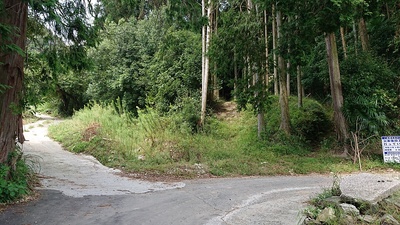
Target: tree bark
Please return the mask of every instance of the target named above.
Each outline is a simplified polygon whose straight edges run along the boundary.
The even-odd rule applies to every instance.
[[[220,98],[220,88],[219,81],[218,77],[216,73],[217,68],[217,64],[215,62],[214,65],[214,72],[212,76],[213,78],[213,99],[215,100],[219,100]],[[211,21],[212,21],[212,31],[214,35],[217,35],[218,29],[218,20],[217,22],[218,16],[218,11],[219,10],[215,9],[212,17],[213,17]]]
[[[202,31],[202,37],[203,43],[202,41],[203,46],[202,61],[203,65],[202,66],[202,101],[201,110],[200,125],[203,126],[205,121],[206,111],[206,106],[208,90],[209,68],[208,48],[209,45],[211,32],[210,25],[206,25],[208,26],[203,26]],[[203,17],[207,11],[207,18],[210,18],[211,10],[211,3],[209,0],[208,4],[207,9],[206,11],[205,0],[202,0],[202,11]]]
[[[303,89],[301,80],[302,78],[302,74],[300,66],[298,64],[297,69],[297,86],[298,102],[298,106],[300,109],[303,105]]]
[[[291,64],[289,60],[287,60],[287,66],[286,75],[287,81],[286,80],[287,87],[286,87],[287,89],[287,93],[289,97],[291,93],[290,90],[290,83],[291,79],[290,74],[290,70]],[[290,56],[290,50],[289,48],[288,53]]]
[[[347,59],[347,49],[345,37],[345,32],[344,27],[340,27],[341,40],[342,44],[343,51],[344,55],[344,58]]]
[[[281,112],[281,118],[280,129],[284,131],[285,134],[289,135],[291,131],[290,128],[289,106],[288,101],[288,97],[286,79],[286,71],[285,73],[286,68],[285,61],[281,54],[278,57],[279,88],[280,91],[279,100]],[[277,30],[278,46],[281,48],[282,33],[281,30],[282,19],[281,12],[278,10],[276,14],[276,26]]]
[[[358,53],[358,49],[357,51],[358,47],[358,38],[356,26],[355,22],[353,19],[353,23],[352,25],[354,37],[355,54],[357,57]]]
[[[25,140],[23,135],[21,102],[24,73],[24,57],[15,51],[0,52],[0,133],[0,163],[7,163],[9,153],[15,150],[16,138],[22,144]],[[0,36],[1,41],[6,45],[17,45],[21,50],[25,50],[26,40],[27,14],[27,2],[20,0],[6,0],[3,1],[5,12],[0,15],[0,22],[1,24],[15,28],[14,32],[10,35],[10,40],[4,40],[4,36]],[[15,165],[8,165],[13,167]]]
[[[359,19],[358,25],[359,33],[362,49],[364,52],[369,50],[369,46],[368,35],[365,21],[363,17]]]
[[[343,154],[348,155],[348,149],[347,145],[348,137],[347,124],[344,116],[342,111],[343,103],[342,87],[341,83],[340,70],[336,42],[335,33],[328,33],[325,37],[327,55],[327,59],[329,68],[330,82],[332,99],[333,103],[334,113],[334,124],[337,136],[338,141],[344,146]]]
[[[268,88],[269,82],[269,56],[268,39],[268,19],[267,10],[264,10],[264,34],[265,48],[266,62],[265,69],[266,71],[265,78],[264,80],[266,89]]]
[[[287,95],[290,96],[291,94],[290,86],[291,78],[290,76],[291,64],[289,59],[285,60],[287,61],[287,68],[286,72],[287,80],[286,85],[287,83]],[[290,46],[288,46],[288,50],[287,51],[289,56],[290,54]],[[288,17],[288,22],[290,22],[290,17]]]
[[[238,72],[237,59],[237,55],[235,47],[234,50],[234,57],[233,61],[234,71],[234,99],[236,99],[238,91]]]
[[[278,79],[278,73],[277,66],[278,68],[277,61],[277,56],[276,52],[277,48],[277,40],[276,21],[276,16],[275,5],[273,5],[272,8],[272,14],[274,15],[272,18],[272,28],[273,46],[273,62],[274,70],[273,68],[274,74],[274,94],[277,95],[279,94]]]
[[[385,4],[386,14],[387,18],[390,19],[390,11],[387,1]]]
[[[258,99],[256,104],[257,116],[258,137],[260,140],[263,132],[264,132],[265,128],[264,110],[262,105],[263,103],[260,99],[263,99],[265,88],[260,89],[262,90],[255,90],[254,95],[256,99]],[[252,75],[253,80],[252,85],[255,86],[260,86],[257,84],[263,84],[264,86],[263,76],[260,76],[258,71],[254,69],[256,67],[254,63],[250,58],[249,54],[247,57],[248,71],[250,75]],[[253,4],[252,0],[247,0],[247,10],[249,14],[251,14],[253,10]],[[258,15],[258,10],[257,6],[255,6],[255,10]],[[261,94],[261,98],[260,97]]]

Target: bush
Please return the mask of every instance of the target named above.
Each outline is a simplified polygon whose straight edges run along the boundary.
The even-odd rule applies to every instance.
[[[313,142],[318,142],[324,138],[331,130],[332,124],[326,111],[322,105],[316,101],[310,99],[306,99],[303,104],[303,108],[297,108],[294,101],[291,104],[291,119],[292,125],[296,132],[307,140]]]
[[[198,129],[198,123],[200,119],[200,103],[199,98],[196,98],[186,97],[177,101],[177,104],[171,107],[169,114],[173,121],[176,128],[179,128],[180,131],[184,127],[188,127],[192,133],[197,131]]]
[[[329,118],[328,114],[322,105],[316,101],[312,99],[306,98],[303,101],[303,107],[299,108],[297,105],[297,98],[291,97],[289,101],[290,115],[290,121],[292,129],[293,134],[299,136],[312,143],[318,143],[330,132],[332,128],[332,124]],[[270,96],[272,103],[267,111],[267,115],[266,118],[268,118],[267,125],[267,132],[277,135],[280,124],[280,112],[279,101],[278,96]]]
[[[343,111],[352,131],[356,130],[356,125],[366,127],[365,132],[369,135],[383,132],[387,133],[388,129],[396,129],[398,118],[398,108],[399,104],[398,93],[398,86],[399,80],[397,75],[380,59],[369,54],[361,54],[356,57],[349,58],[341,64],[343,87],[344,102]]]
[[[20,198],[29,193],[29,184],[28,180],[30,172],[28,167],[25,163],[21,157],[22,153],[18,150],[11,153],[14,157],[18,157],[18,159],[15,166],[15,170],[13,170],[8,166],[4,164],[0,164],[0,203],[6,203],[14,201]]]

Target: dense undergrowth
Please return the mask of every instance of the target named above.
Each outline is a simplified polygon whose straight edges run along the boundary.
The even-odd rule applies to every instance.
[[[267,125],[265,136],[262,140],[257,138],[256,117],[249,111],[242,111],[231,118],[209,117],[205,126],[200,130],[193,129],[193,125],[185,121],[179,113],[167,116],[161,116],[151,109],[141,110],[137,118],[132,118],[124,114],[118,114],[113,107],[93,104],[75,113],[73,117],[60,124],[51,126],[49,131],[51,136],[69,150],[78,153],[90,154],[94,156],[105,165],[122,169],[127,172],[161,174],[188,178],[206,176],[279,175],[337,172],[350,172],[358,170],[358,166],[354,164],[350,159],[338,156],[337,151],[338,147],[332,133],[329,114],[323,106],[312,100],[306,99],[303,108],[291,107],[291,122],[294,135],[289,137],[280,133],[278,129],[279,110],[272,106],[266,115]],[[399,166],[383,164],[378,145],[372,145],[370,149],[365,151],[362,160],[364,170],[376,170]],[[291,99],[291,104],[296,104],[296,99]]]
[[[29,166],[26,162],[26,158],[24,158],[20,149],[18,149],[11,153],[9,157],[10,160],[15,160],[15,166],[11,167],[4,164],[0,164],[0,203],[8,203],[13,202],[26,196],[30,193],[32,188],[32,184],[35,178]]]

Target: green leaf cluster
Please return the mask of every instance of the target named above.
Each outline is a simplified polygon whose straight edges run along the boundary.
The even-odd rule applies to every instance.
[[[342,62],[342,71],[344,102],[343,110],[350,126],[351,130],[355,130],[358,122],[364,127],[367,134],[377,134],[386,135],[392,132],[396,128],[398,120],[398,109],[400,102],[397,93],[399,78],[387,65],[385,62],[370,54],[361,54],[356,57],[350,58]]]
[[[17,150],[11,153],[12,157],[16,157],[18,158],[15,165],[15,168],[12,168],[4,164],[0,164],[0,203],[5,203],[13,201],[19,199],[30,192],[29,181],[28,182],[30,172],[28,167],[25,163],[21,156],[21,152]]]
[[[291,97],[289,101],[290,112],[291,114],[290,121],[294,134],[302,138],[308,142],[315,144],[319,143],[323,139],[329,135],[332,131],[333,126],[329,112],[317,101],[313,99],[309,98],[305,98],[303,103],[303,107],[297,107],[297,98]],[[266,114],[266,118],[268,118],[267,125],[267,132],[273,135],[278,133],[279,129],[278,131],[280,121],[279,100],[277,96],[270,96],[271,105],[267,109]]]
[[[181,30],[172,25],[168,24],[165,9],[151,13],[148,19],[138,21],[133,18],[126,20],[120,20],[118,24],[110,22],[105,26],[105,30],[101,33],[102,40],[96,49],[92,49],[90,54],[93,61],[94,68],[89,75],[90,82],[88,87],[87,94],[92,100],[109,103],[119,99],[124,110],[137,116],[137,110],[151,106],[163,113],[169,112],[172,106],[187,98],[199,96],[201,67],[201,46],[200,35],[187,30]]]

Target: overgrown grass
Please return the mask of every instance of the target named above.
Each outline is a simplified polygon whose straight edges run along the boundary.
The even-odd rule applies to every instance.
[[[189,124],[181,122],[179,114],[172,116],[160,116],[151,109],[140,111],[138,119],[132,119],[125,115],[119,115],[110,107],[102,107],[96,103],[78,112],[71,118],[62,123],[50,127],[50,135],[70,151],[89,154],[94,156],[105,165],[122,169],[128,172],[141,172],[179,176],[187,178],[201,176],[281,175],[357,171],[358,166],[353,164],[351,160],[336,156],[333,150],[334,142],[329,136],[323,137],[319,143],[307,141],[302,135],[287,137],[277,132],[273,134],[268,132],[263,140],[257,139],[256,117],[250,112],[241,112],[237,118],[227,121],[209,118],[205,128],[199,132],[194,132]],[[380,158],[367,157],[363,159],[363,169],[372,170],[392,168],[399,169],[399,166],[384,164]]]

